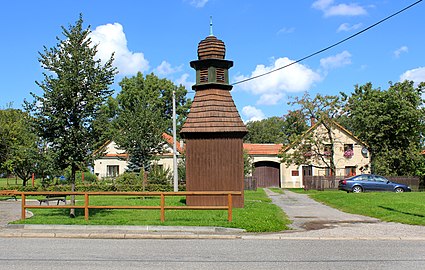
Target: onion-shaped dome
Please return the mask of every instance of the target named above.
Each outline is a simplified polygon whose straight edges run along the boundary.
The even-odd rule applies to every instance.
[[[199,60],[208,59],[224,59],[225,57],[225,46],[224,42],[218,39],[214,36],[210,35],[203,40],[198,44],[198,58]]]

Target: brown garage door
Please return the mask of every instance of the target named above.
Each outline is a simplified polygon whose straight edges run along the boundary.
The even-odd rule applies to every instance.
[[[258,162],[254,164],[255,166],[254,177],[256,178],[258,187],[280,187],[280,167],[279,163],[273,162]]]

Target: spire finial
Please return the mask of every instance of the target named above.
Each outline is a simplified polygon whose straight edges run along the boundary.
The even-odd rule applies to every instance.
[[[210,16],[210,36],[213,36],[213,25],[212,16]]]

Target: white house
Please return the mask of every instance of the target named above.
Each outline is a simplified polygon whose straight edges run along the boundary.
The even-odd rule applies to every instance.
[[[109,140],[95,153],[101,152],[103,153],[99,158],[94,161],[94,172],[100,179],[104,178],[115,177],[120,174],[124,173],[128,165],[128,156],[123,150],[119,150],[115,142]],[[156,165],[161,166],[165,168],[173,169],[173,151],[172,147],[173,139],[169,134],[163,133],[163,138],[165,142],[163,153],[157,156],[157,160],[153,161]],[[183,153],[183,149],[181,145],[176,146],[178,154]]]
[[[251,158],[255,169],[253,175],[256,179],[259,187],[268,187],[297,188],[303,187],[303,176],[323,176],[330,175],[331,171],[329,168],[325,168],[324,164],[318,159],[312,158],[312,165],[291,165],[287,167],[285,163],[282,163],[279,153],[293,151],[293,145],[289,145],[285,147],[281,144],[255,144],[243,143],[244,150]],[[370,172],[370,156],[367,150],[367,145],[356,137],[350,132],[336,122],[332,121],[330,126],[333,140],[334,162],[336,167],[335,176],[347,176]],[[94,164],[94,172],[99,178],[114,177],[124,172],[127,167],[127,155],[122,151],[118,150],[116,145],[113,141],[109,141],[98,151],[103,151],[104,155],[97,159]],[[163,137],[166,143],[163,153],[154,162],[158,165],[173,170],[173,164],[172,145],[173,141],[171,136],[164,133]],[[319,121],[312,126],[304,135],[313,134],[315,137],[324,132],[323,124]],[[178,153],[184,153],[184,146],[181,142],[177,147]],[[348,155],[346,151],[351,151]]]
[[[333,143],[329,142],[327,131],[321,120],[310,127],[311,128],[304,133],[304,137],[311,135],[312,137],[319,138],[318,141],[322,141],[320,145],[309,146],[315,148],[304,154],[311,155],[310,160],[310,165],[303,165],[299,166],[295,165],[285,166],[281,173],[281,187],[294,188],[303,187],[303,176],[332,176],[332,170],[328,166],[329,162],[322,161],[331,157],[326,154],[331,152],[330,148],[333,144],[335,171],[335,176],[350,176],[362,173],[370,173],[370,156],[367,149],[367,145],[356,137],[349,131],[334,121],[330,120],[327,122],[330,129]],[[282,150],[283,153],[290,153],[294,151],[294,145],[289,145]],[[322,149],[316,149],[322,147]]]

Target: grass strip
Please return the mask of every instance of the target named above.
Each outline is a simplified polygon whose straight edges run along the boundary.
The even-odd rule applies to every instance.
[[[369,192],[357,194],[338,191],[307,191],[306,193],[313,199],[340,210],[350,213],[363,215],[377,218],[383,221],[392,222],[414,225],[420,225],[425,226],[425,192],[408,192],[404,193],[382,192]]]
[[[25,220],[13,222],[19,224],[53,224],[98,225],[152,225],[175,226],[214,226],[236,228],[241,228],[251,232],[273,232],[287,230],[287,226],[290,222],[280,208],[272,203],[262,188],[255,191],[245,191],[245,208],[233,208],[233,222],[227,222],[227,211],[209,210],[166,210],[164,223],[160,223],[160,214],[159,210],[151,210],[91,209],[88,222],[84,218],[84,210],[80,209],[76,209],[77,218],[69,218],[69,209],[30,209],[34,214],[34,216]],[[160,201],[158,197],[147,197],[143,198],[139,197],[123,196],[90,196],[90,205],[160,205]],[[185,197],[166,197],[166,206],[185,206]],[[84,200],[82,196],[77,196],[77,205],[84,205]]]

